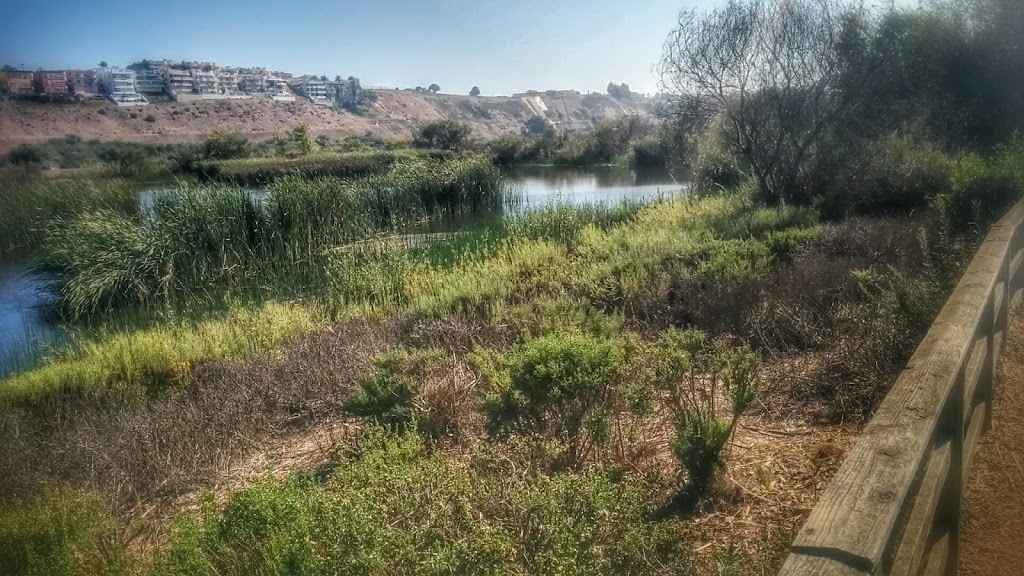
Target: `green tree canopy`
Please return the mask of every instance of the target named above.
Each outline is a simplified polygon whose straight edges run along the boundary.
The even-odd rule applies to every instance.
[[[473,86],[469,94],[471,96],[479,96],[481,92],[478,86]]]
[[[472,129],[469,125],[452,119],[447,119],[426,124],[420,127],[415,133],[413,139],[413,146],[420,148],[428,148],[446,150],[459,150],[465,146]]]

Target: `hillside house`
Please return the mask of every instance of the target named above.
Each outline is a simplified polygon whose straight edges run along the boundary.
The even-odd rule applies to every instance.
[[[193,86],[192,77],[190,71],[167,67],[163,67],[160,71],[164,84],[165,89],[173,96],[179,94],[191,93]]]
[[[198,70],[192,70],[191,73],[192,86],[191,91],[195,94],[214,94],[219,92],[217,78],[215,74],[211,72],[205,72]]]
[[[314,76],[301,76],[292,80],[289,85],[293,90],[311,101],[315,104],[331,106],[332,102],[327,97],[327,83],[324,81]]]
[[[124,68],[99,68],[95,72],[102,93],[108,97],[111,101],[120,106],[147,105],[148,101],[135,90],[135,72]]]
[[[53,97],[62,97],[67,96],[69,91],[67,79],[65,71],[61,70],[57,71],[45,71],[41,70],[34,73],[34,83],[36,93],[46,96]]]
[[[157,94],[162,93],[165,89],[165,82],[160,70],[158,69],[147,68],[136,72],[135,83],[136,91],[140,93],[148,93]]]
[[[13,96],[31,96],[35,94],[34,75],[32,71],[24,71],[16,70],[14,71],[8,71],[4,72],[4,84],[8,93]]]
[[[67,86],[74,96],[80,98],[97,98],[101,97],[100,87],[94,70],[68,70],[66,73]]]

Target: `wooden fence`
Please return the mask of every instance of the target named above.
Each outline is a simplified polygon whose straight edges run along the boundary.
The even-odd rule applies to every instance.
[[[1009,322],[1009,314],[1020,300],[1024,286],[1024,202],[1019,203],[993,227],[933,325],[798,534],[779,576],[872,575],[956,575],[959,563],[959,536],[962,494],[979,438],[991,428],[994,368]]]

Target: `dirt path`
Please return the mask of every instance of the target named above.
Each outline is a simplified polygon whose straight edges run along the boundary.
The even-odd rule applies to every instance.
[[[1002,351],[996,377],[996,397],[994,405],[994,427],[982,442],[974,460],[963,503],[962,544],[960,574],[964,576],[1024,576],[1024,319],[1019,312],[1011,327],[1008,340]]]

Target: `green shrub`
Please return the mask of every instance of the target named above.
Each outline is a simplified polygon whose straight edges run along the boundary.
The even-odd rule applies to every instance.
[[[247,139],[239,135],[215,131],[200,144],[199,150],[203,158],[210,160],[225,160],[248,157],[252,152],[250,143]]]
[[[581,464],[594,447],[601,446],[609,441],[610,423],[626,361],[626,351],[621,341],[574,333],[563,332],[530,339],[499,357],[479,353],[476,357],[476,367],[494,386],[484,405],[490,431],[499,436],[509,432],[546,435],[565,443],[569,448],[568,459],[571,464]]]
[[[263,483],[235,492],[222,511],[211,505],[178,521],[168,548],[159,552],[152,571],[158,574],[380,574],[385,575],[458,574],[690,574],[693,568],[692,537],[679,521],[650,522],[657,501],[656,488],[640,478],[620,479],[605,471],[548,476],[493,448],[483,448],[467,460],[429,452],[415,435],[392,439],[374,433],[360,441],[358,451],[343,456],[324,485],[298,479],[282,483]]]
[[[972,229],[980,229],[993,219],[998,218],[1010,203],[1021,196],[1023,183],[1019,176],[1018,167],[1014,166],[1014,160],[1008,157],[997,157],[991,160],[986,160],[975,154],[967,154],[957,160],[953,172],[948,195],[939,196],[933,202],[945,205],[938,210],[945,210],[952,230],[956,232],[965,232]]]
[[[50,576],[95,576],[128,573],[119,527],[105,506],[96,498],[88,494],[68,491],[48,491],[27,500],[8,501],[0,506],[0,565],[6,574],[44,574]]]
[[[444,150],[459,150],[465,148],[468,143],[468,139],[472,131],[472,127],[465,123],[450,119],[446,119],[428,123],[416,129],[412,142],[414,147]]]
[[[345,411],[354,415],[370,418],[377,424],[396,432],[402,433],[415,427],[427,410],[420,396],[420,381],[424,368],[424,363],[429,362],[428,355],[423,353],[412,353],[406,350],[399,350],[382,354],[374,358],[372,372],[362,377],[359,382],[359,391],[344,406]]]
[[[694,191],[700,195],[715,194],[738,187],[748,177],[740,161],[730,150],[725,141],[726,135],[724,129],[717,124],[713,124],[706,130],[693,138],[697,141],[688,147],[691,151],[691,157],[687,159],[692,175],[691,181]]]
[[[724,453],[739,418],[752,407],[760,392],[758,382],[759,358],[746,346],[732,347],[720,342],[712,345],[701,332],[671,329],[662,333],[657,342],[650,346],[640,360],[646,367],[645,375],[651,389],[664,394],[673,415],[675,434],[669,446],[688,476],[690,492],[695,496],[702,496],[712,487],[718,472],[725,465]],[[718,394],[727,402],[731,418],[721,418],[718,406]]]

